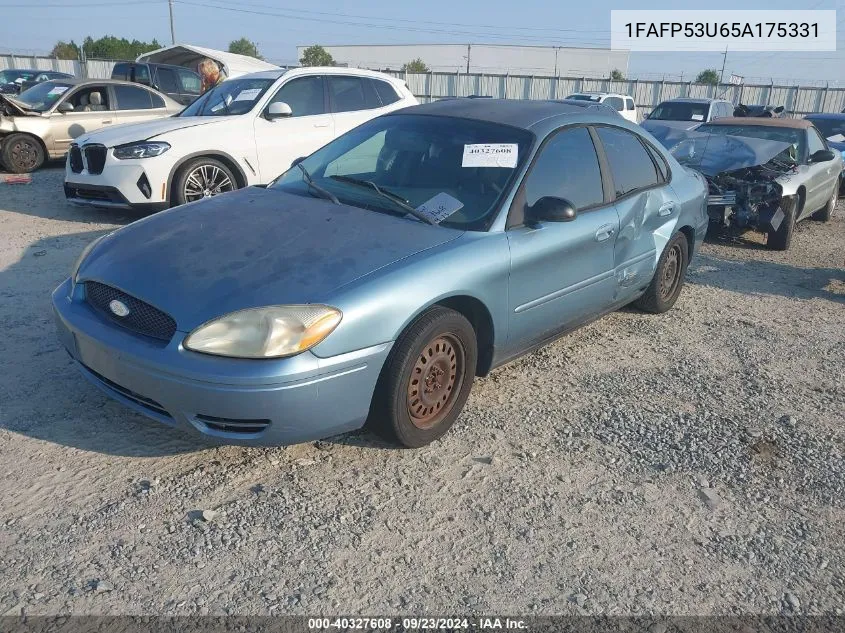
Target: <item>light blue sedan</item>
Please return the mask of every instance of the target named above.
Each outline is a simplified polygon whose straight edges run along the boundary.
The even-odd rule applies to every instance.
[[[267,188],[250,188],[183,206],[143,219],[98,240],[85,249],[70,277],[52,294],[60,339],[84,376],[122,404],[166,424],[227,443],[278,445],[323,438],[370,424],[403,446],[420,447],[442,436],[458,418],[475,378],[627,303],[658,314],[671,308],[679,297],[689,261],[707,230],[706,184],[702,176],[679,165],[648,133],[616,116],[573,104],[460,98],[410,108],[367,122],[300,161]]]

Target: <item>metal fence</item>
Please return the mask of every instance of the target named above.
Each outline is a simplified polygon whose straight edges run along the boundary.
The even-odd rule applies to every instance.
[[[676,97],[723,98],[735,103],[784,106],[786,116],[800,116],[814,112],[841,112],[845,107],[845,88],[812,87],[796,85],[758,84],[734,85],[712,85],[689,82],[644,80],[619,80],[500,74],[487,74],[433,73],[413,74],[398,71],[386,71],[391,75],[403,79],[421,103],[443,98],[474,95],[513,99],[561,99],[578,91],[606,91],[632,95],[642,116],[646,116],[659,102]],[[89,60],[85,62],[9,54],[0,56],[0,70],[7,68],[33,68],[68,72],[80,77],[95,78],[109,78],[115,61],[105,60]]]

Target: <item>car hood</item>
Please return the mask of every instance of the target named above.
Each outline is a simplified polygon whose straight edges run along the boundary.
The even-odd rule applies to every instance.
[[[110,147],[151,139],[173,131],[199,126],[204,126],[223,123],[234,117],[168,117],[139,123],[120,125],[110,128],[104,128],[80,137],[75,141],[79,144],[98,143]]]
[[[120,289],[172,315],[180,331],[187,332],[208,320],[236,310],[267,305],[325,302],[333,290],[392,263],[460,237],[463,232],[323,200],[252,187],[172,209],[125,226],[97,244],[80,267],[78,280],[95,280]]]
[[[683,165],[698,170],[706,176],[714,176],[718,173],[766,164],[781,153],[790,148],[790,143],[740,136],[704,133],[694,131],[678,132],[666,137],[664,144],[673,156]]]
[[[8,111],[8,116],[24,116],[28,115],[37,116],[41,116],[41,113],[33,110],[24,103],[19,101],[9,94],[0,93],[0,115],[2,115],[4,110]]]

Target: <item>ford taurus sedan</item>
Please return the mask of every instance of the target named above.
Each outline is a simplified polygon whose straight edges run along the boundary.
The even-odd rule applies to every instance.
[[[616,116],[576,105],[546,102],[457,99],[409,108],[368,121],[295,164],[267,187],[253,187],[184,205],[141,220],[99,239],[85,249],[71,275],[52,295],[60,339],[85,377],[116,400],[163,423],[229,443],[279,445],[327,437],[370,424],[403,446],[420,447],[444,435],[460,414],[475,378],[627,303],[658,314],[671,308],[680,294],[687,268],[707,229],[706,182],[698,173],[683,167],[639,127]]]

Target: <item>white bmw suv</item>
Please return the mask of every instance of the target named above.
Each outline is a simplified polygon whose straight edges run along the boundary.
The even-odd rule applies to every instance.
[[[418,103],[402,81],[380,73],[358,69],[313,67],[281,71],[269,71],[240,76],[220,84],[173,117],[142,123],[117,126],[81,136],[71,146],[66,163],[65,194],[70,203],[107,208],[133,208],[156,211],[247,186],[267,183],[288,169],[297,158],[305,157],[343,133],[376,116]]]

